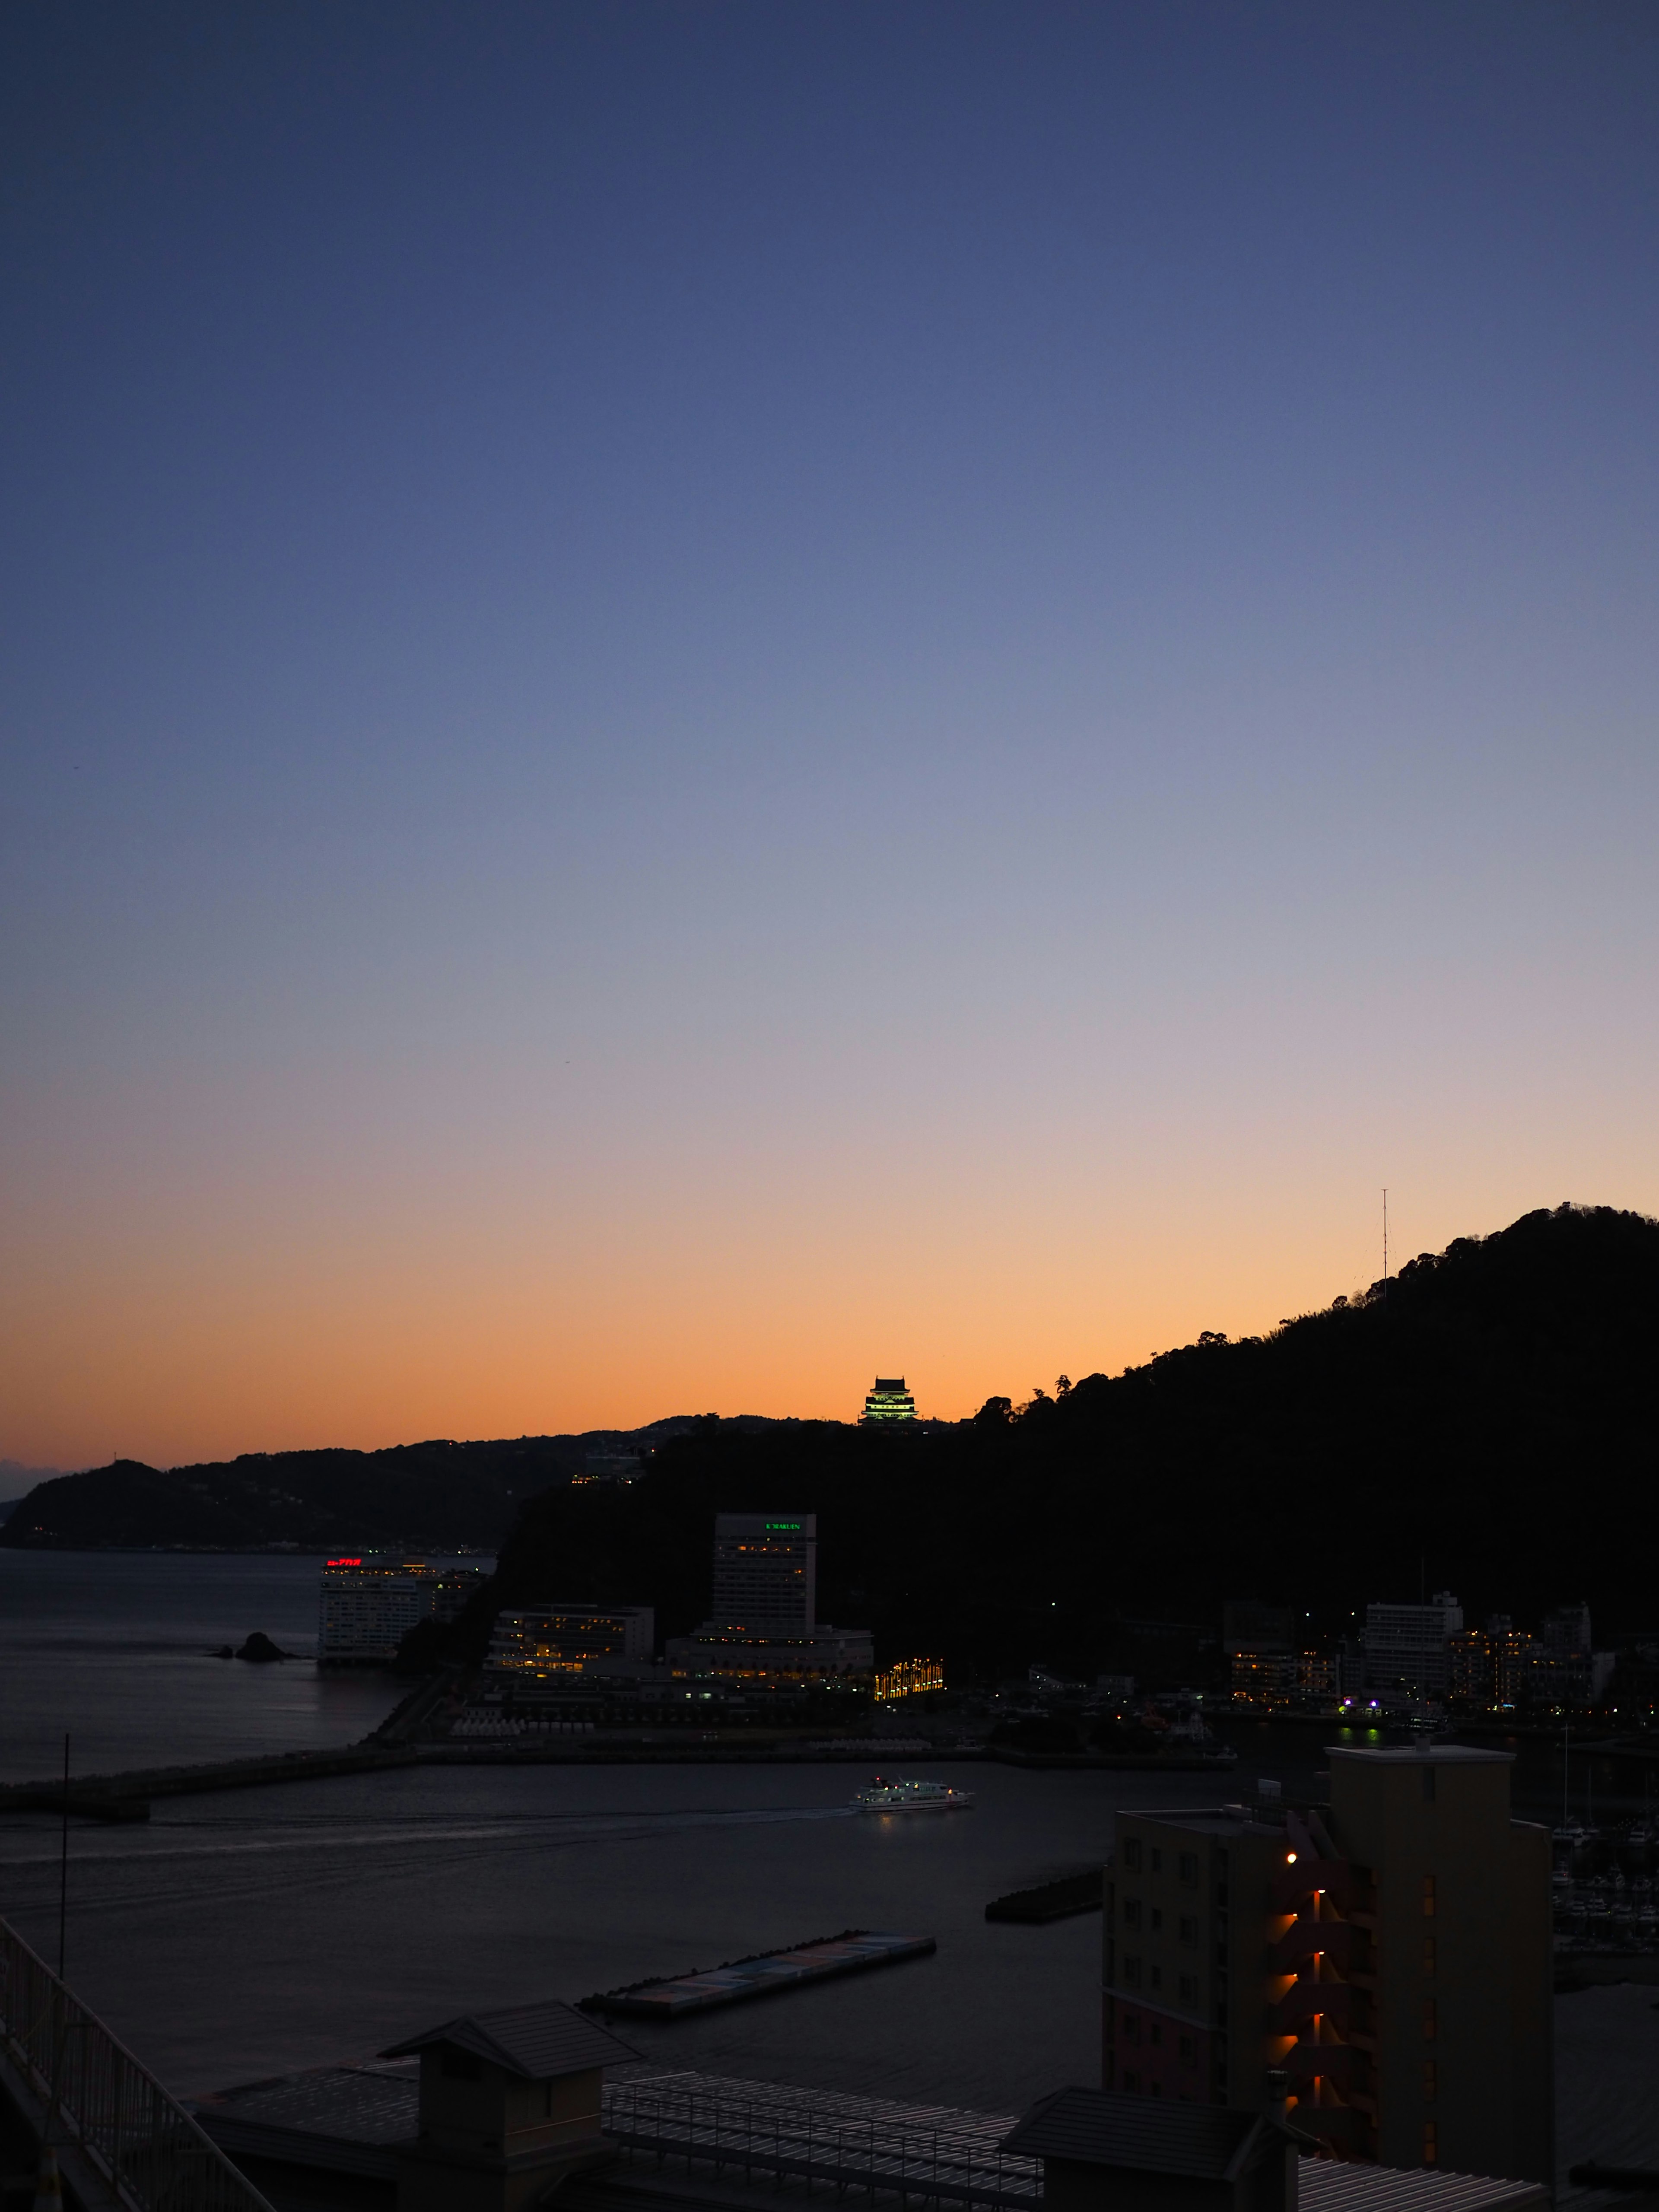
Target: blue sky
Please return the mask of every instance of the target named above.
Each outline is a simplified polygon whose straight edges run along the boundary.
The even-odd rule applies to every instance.
[[[1656,1207],[1654,1142],[1656,19],[1650,6],[830,5],[50,7],[9,11],[0,106],[8,318],[2,666],[9,1453],[30,1461],[552,1429],[683,1409],[848,1412],[878,1368],[907,1370],[932,1411],[1139,1357],[1205,1327],[1255,1328],[1371,1279],[1382,1184],[1413,1251],[1567,1197]]]

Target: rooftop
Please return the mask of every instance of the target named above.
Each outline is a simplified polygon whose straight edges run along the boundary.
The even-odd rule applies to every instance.
[[[459,2017],[381,2052],[382,2058],[395,2059],[441,2045],[463,2050],[507,2072],[527,2080],[543,2081],[637,2059],[635,2051],[571,2006],[554,2000]]]
[[[729,2167],[711,2182],[705,2169],[718,2139],[737,2146],[736,2165],[763,2136],[794,2154],[803,2144],[840,2169],[849,2147],[868,2159],[859,2180],[888,2200],[903,2196],[901,2140],[971,2181],[977,2202],[1041,2212],[1040,2159],[1049,2155],[1199,2179],[1222,2177],[1256,2130],[1270,2126],[1257,2115],[1071,2087],[1042,2101],[1016,2124],[1011,2116],[908,2105],[859,2096],[635,2066],[616,2069],[606,2083],[605,2130],[626,2145],[648,2141],[678,2160],[694,2148],[702,2174],[663,2175],[656,2151],[629,2153],[601,2179],[567,2185],[572,2212],[659,2212],[665,2203],[684,2203],[699,2212],[771,2212],[780,2200],[774,2178],[742,2182]],[[330,2067],[233,2088],[196,2102],[197,2118],[234,2160],[247,2157],[388,2185],[397,2176],[397,2146],[412,2142],[418,2125],[418,2075],[413,2059]],[[1298,2212],[1548,2212],[1548,2192],[1532,2184],[1443,2172],[1395,2170],[1304,2157],[1297,2166]],[[304,2198],[315,2212],[361,2212],[362,2195],[332,2197],[320,2180]],[[517,2008],[520,2014],[568,2008]],[[502,2017],[481,2014],[473,2027]]]
[[[1281,1823],[1259,1820],[1251,1808],[1242,1804],[1212,1808],[1122,1808],[1123,1812],[1136,1819],[1158,1821],[1207,1834],[1235,1837],[1242,1832],[1266,1837],[1283,1843],[1285,1831]]]
[[[1412,1744],[1370,1747],[1340,1746],[1327,1747],[1328,1756],[1347,1760],[1388,1765],[1513,1764],[1515,1753],[1460,1744],[1420,1741]]]
[[[1279,2131],[1261,2114],[1113,2094],[1073,2087],[1060,2090],[1030,2109],[1001,2146],[1012,2154],[1197,2179],[1230,2179],[1250,2154],[1252,2136]],[[1538,2184],[1431,2170],[1400,2170],[1304,2155],[1296,2171],[1298,2212],[1546,2212],[1549,2191]]]
[[[390,2179],[396,2173],[395,2145],[415,2139],[418,2130],[418,2070],[411,2061],[392,2065],[326,2066],[233,2087],[193,2101],[192,2111],[208,2134],[232,2160],[256,2156],[339,2172]]]
[[[1250,2112],[1143,2098],[1073,2086],[1057,2091],[1032,2107],[1002,2142],[1003,2149],[1018,2154],[1207,2179],[1228,2179],[1236,2160],[1261,2123],[1259,2116]]]

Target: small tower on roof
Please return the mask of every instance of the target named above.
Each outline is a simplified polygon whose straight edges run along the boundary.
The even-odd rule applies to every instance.
[[[459,2017],[384,2051],[382,2057],[420,2057],[419,2138],[400,2154],[397,2212],[526,2212],[572,2172],[612,2155],[600,2130],[600,2095],[605,2066],[635,2061],[638,2052],[571,2006],[551,2001]]]

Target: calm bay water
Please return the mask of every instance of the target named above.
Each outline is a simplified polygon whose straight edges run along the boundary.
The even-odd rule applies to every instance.
[[[1322,1762],[1322,1730],[1251,1728],[1237,1732],[1240,1765],[1232,1775],[1027,1771],[967,1762],[927,1769],[977,1793],[972,1811],[887,1821],[848,1814],[858,1766],[436,1767],[158,1802],[147,1828],[71,1825],[68,1967],[71,1982],[134,2051],[182,2094],[368,2053],[465,2009],[588,1992],[858,1925],[937,1936],[935,1958],[670,2027],[629,2026],[629,2039],[658,2063],[910,2099],[1012,2111],[1063,2082],[1098,2080],[1100,1918],[1092,1915],[1041,1929],[987,1924],[983,1905],[998,1893],[1100,1861],[1119,1806],[1202,1804],[1242,1793],[1261,1772],[1303,1788]],[[287,1644],[312,1640],[317,1566],[290,1559],[0,1554],[0,1645],[8,1773],[48,1771],[64,1726],[88,1747],[82,1771],[352,1740],[384,1715],[399,1688],[386,1677],[319,1678],[308,1665],[258,1669],[199,1656],[258,1626]],[[56,1950],[58,1826],[33,1814],[0,1822],[0,1911],[49,1955]],[[1546,1812],[1559,1768],[1547,1746],[1524,1749],[1516,1799]],[[1600,1996],[1564,1999],[1563,2026],[1601,2019]],[[1645,2051],[1659,2021],[1631,2002]]]
[[[380,1670],[319,1672],[314,1664],[320,1561],[312,1557],[0,1551],[0,1781],[26,1780],[60,1773],[64,1732],[71,1735],[71,1770],[78,1775],[346,1743],[359,1739],[384,1718],[407,1687]],[[236,1647],[255,1629],[304,1658],[264,1666],[208,1656],[226,1642]]]

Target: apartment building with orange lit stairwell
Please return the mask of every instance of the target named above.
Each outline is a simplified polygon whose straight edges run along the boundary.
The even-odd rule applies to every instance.
[[[1328,1805],[1121,1812],[1105,1882],[1103,2086],[1118,2092],[1263,2109],[1270,2068],[1290,2075],[1293,2121],[1340,2157],[1552,2183],[1553,2175],[1553,1957],[1548,1831],[1511,1817],[1509,1753],[1426,1742],[1397,1747],[1334,1747]]]

